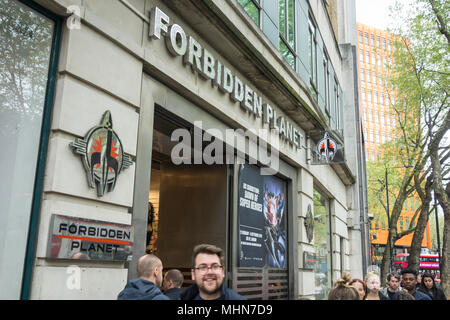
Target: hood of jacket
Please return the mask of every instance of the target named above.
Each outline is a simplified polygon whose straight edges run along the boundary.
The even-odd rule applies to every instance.
[[[160,290],[153,282],[139,278],[135,278],[137,279],[130,280],[122,291],[118,294],[118,300],[169,300],[169,298],[164,295]]]

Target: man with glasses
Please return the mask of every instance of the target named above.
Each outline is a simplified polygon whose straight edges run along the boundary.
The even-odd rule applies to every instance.
[[[181,295],[181,300],[244,300],[246,299],[229,288],[228,289],[224,283],[225,274],[223,262],[223,250],[220,248],[213,245],[205,244],[200,244],[195,247],[193,251],[193,266],[191,270],[192,279],[195,283],[185,290]]]

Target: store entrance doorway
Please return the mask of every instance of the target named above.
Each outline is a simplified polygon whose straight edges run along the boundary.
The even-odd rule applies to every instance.
[[[171,150],[178,141],[171,141],[171,134],[175,130],[185,126],[189,129],[189,124],[174,120],[172,115],[156,112],[153,136],[152,165],[149,195],[149,214],[147,232],[147,253],[152,253],[156,255],[162,260],[165,270],[173,268],[179,269],[185,276],[185,286],[190,285],[190,277],[192,250],[197,244],[206,243],[213,244],[222,248],[226,252],[228,222],[228,198],[227,165],[186,164],[174,165],[171,156]]]

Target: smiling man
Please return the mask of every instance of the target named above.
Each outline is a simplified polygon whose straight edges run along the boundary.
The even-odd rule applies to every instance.
[[[195,283],[185,290],[181,295],[181,300],[244,300],[246,299],[224,285],[225,274],[223,262],[223,250],[220,248],[213,245],[205,244],[200,244],[195,247],[193,251],[193,266],[191,270],[192,279]]]

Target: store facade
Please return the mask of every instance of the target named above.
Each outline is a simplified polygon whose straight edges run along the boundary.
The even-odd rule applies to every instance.
[[[46,96],[42,100],[48,119],[41,122],[39,142],[31,143],[44,155],[38,158],[33,192],[28,194],[33,207],[20,209],[31,223],[23,227],[23,267],[16,268],[18,282],[10,283],[15,292],[4,298],[43,299],[114,299],[129,279],[135,277],[137,259],[146,252],[154,253],[163,260],[164,267],[181,269],[189,285],[192,247],[200,243],[216,244],[225,250],[227,285],[250,299],[271,299],[324,298],[332,283],[344,270],[362,278],[365,267],[364,213],[361,160],[358,148],[357,102],[350,46],[339,48],[326,4],[321,1],[287,1],[280,7],[268,1],[251,1],[261,19],[255,22],[252,11],[239,1],[84,1],[28,1],[9,0],[12,4],[48,17],[57,27],[49,36],[48,57],[47,73],[57,78],[43,80]],[[327,131],[326,164],[316,164],[316,146],[324,136]],[[282,32],[282,13],[291,12],[293,24],[285,23],[286,35]],[[308,68],[308,52],[316,54],[314,67]],[[352,12],[340,7],[338,13],[351,16]],[[35,26],[44,22],[30,22],[30,31]],[[279,40],[286,41],[287,52]],[[336,153],[334,162],[327,157]]]

